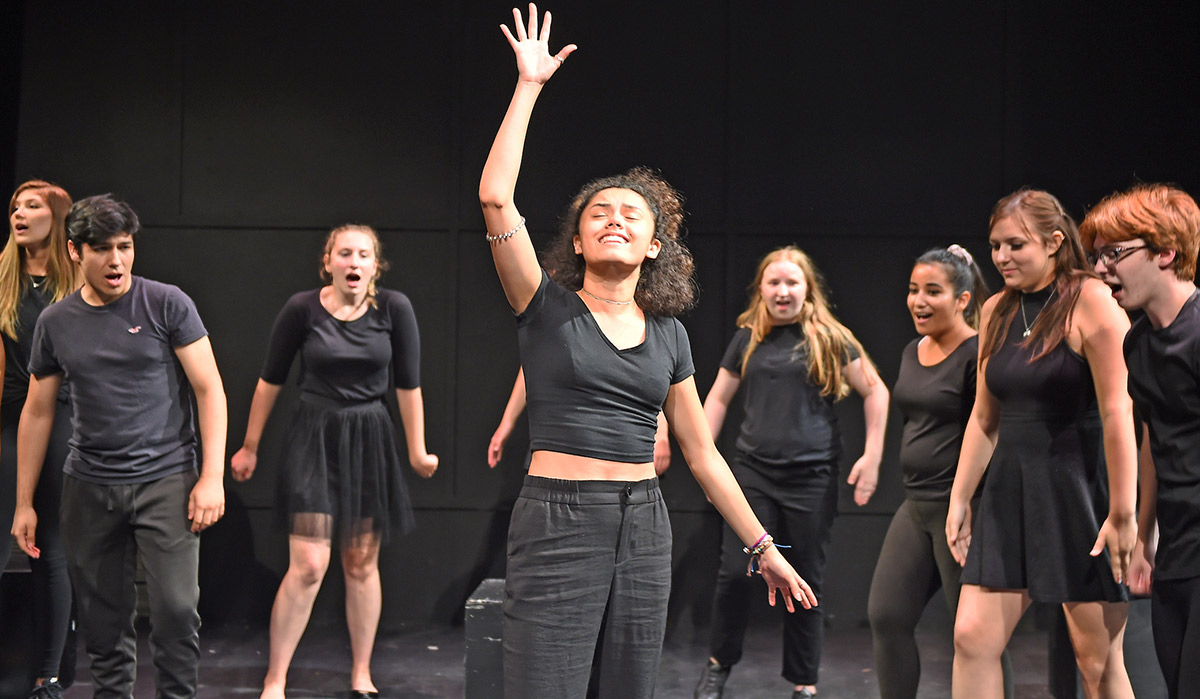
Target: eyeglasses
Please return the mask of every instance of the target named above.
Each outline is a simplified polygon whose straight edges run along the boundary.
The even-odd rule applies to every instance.
[[[1098,263],[1104,264],[1107,267],[1113,267],[1119,262],[1138,250],[1148,249],[1149,245],[1131,246],[1120,245],[1122,246],[1108,246],[1095,251],[1088,255],[1088,261],[1093,267]]]

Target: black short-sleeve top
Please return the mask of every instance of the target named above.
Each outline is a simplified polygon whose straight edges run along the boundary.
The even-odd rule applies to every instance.
[[[919,362],[917,349],[921,338],[913,340],[903,351],[898,378],[892,392],[892,402],[902,416],[903,425],[900,460],[907,497],[919,500],[948,500],[953,483],[965,428],[974,404],[977,375],[978,336],[972,336],[964,341],[939,363],[926,367]]]
[[[346,321],[335,318],[321,305],[318,289],[296,293],[289,299],[275,321],[261,378],[268,383],[279,385],[285,383],[294,357],[299,353],[300,361],[298,384],[301,391],[340,401],[353,402],[377,400],[385,395],[390,385],[403,389],[418,388],[420,358],[418,329],[411,302],[402,292],[379,288],[373,304],[357,319]],[[389,368],[393,378],[389,381]]]
[[[800,463],[829,463],[838,461],[842,453],[841,435],[833,397],[821,395],[821,388],[810,380],[807,365],[807,346],[799,323],[793,323],[772,328],[751,354],[743,375],[742,364],[751,336],[749,328],[741,328],[736,332],[719,365],[742,378],[738,389],[743,395],[745,416],[736,443],[737,448],[762,464],[782,466]],[[847,364],[859,356],[851,347],[847,359]]]
[[[1155,577],[1159,579],[1179,579],[1200,576],[1200,295],[1199,291],[1193,293],[1170,325],[1156,330],[1145,316],[1135,321],[1124,341],[1124,352],[1129,372],[1128,388],[1138,416],[1148,425],[1151,451],[1157,476],[1157,513],[1160,535],[1155,564]]]
[[[606,337],[583,300],[549,278],[543,270],[541,284],[526,309],[517,316],[521,364],[525,374],[531,451],[545,450],[623,463],[651,463],[657,420],[670,387],[694,374],[688,334],[677,318],[646,315],[645,339],[640,345],[618,350]]]

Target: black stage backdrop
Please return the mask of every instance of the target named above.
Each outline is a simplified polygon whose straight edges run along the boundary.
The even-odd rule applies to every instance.
[[[351,220],[378,227],[393,267],[383,281],[412,297],[421,327],[428,441],[443,465],[430,482],[407,473],[419,528],[383,551],[384,628],[460,620],[462,603],[482,578],[503,575],[507,513],[520,485],[526,445],[523,422],[498,469],[488,470],[484,452],[518,368],[514,326],[492,268],[476,197],[479,172],[514,85],[514,61],[497,25],[512,19],[508,5],[467,0],[426,3],[207,2],[4,2],[0,174],[9,185],[36,176],[60,182],[75,197],[111,191],[130,201],[145,222],[135,272],[179,285],[194,298],[209,329],[230,400],[229,454],[239,446],[272,320],[290,293],[315,286],[320,243],[329,227]],[[517,199],[538,242],[548,239],[569,196],[587,179],[642,164],[660,169],[687,197],[689,244],[697,259],[701,304],[683,320],[690,330],[701,396],[712,381],[757,259],[774,246],[796,242],[824,270],[839,316],[860,338],[891,385],[903,345],[914,335],[903,301],[912,259],[930,246],[961,242],[987,265],[986,220],[993,201],[1024,184],[1049,189],[1077,217],[1107,193],[1139,181],[1170,181],[1200,193],[1200,132],[1194,124],[1193,94],[1200,81],[1200,5],[1193,3],[1026,2],[998,0],[968,3],[629,2],[555,4],[554,47],[573,41],[581,47],[546,88],[532,123]],[[286,537],[272,513],[278,446],[294,393],[289,388],[268,428],[256,477],[243,485],[227,480],[228,515],[204,536],[201,579],[206,623],[264,623],[287,556]],[[899,424],[893,416],[879,492],[867,507],[855,508],[844,486],[827,577],[826,611],[839,623],[861,623],[878,546],[902,494],[895,456]],[[682,633],[707,625],[720,523],[677,452],[663,483],[674,522],[675,578],[670,625]],[[862,403],[852,396],[840,408],[846,448],[845,474],[862,444]],[[342,583],[335,563],[313,617],[317,623],[340,619]]]

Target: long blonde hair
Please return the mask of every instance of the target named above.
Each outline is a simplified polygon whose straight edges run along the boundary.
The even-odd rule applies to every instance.
[[[65,217],[72,203],[71,198],[65,190],[58,186],[42,180],[29,180],[20,185],[12,196],[8,210],[10,233],[8,240],[0,256],[0,331],[15,340],[18,323],[18,310],[22,294],[28,281],[23,271],[25,251],[17,242],[11,219],[19,197],[26,192],[33,192],[47,204],[52,214],[51,229],[48,238],[49,249],[45,283],[52,302],[57,302],[81,286],[77,265],[70,259],[66,244]]]
[[[797,247],[789,245],[769,252],[759,263],[755,277],[748,290],[750,298],[747,308],[738,317],[737,326],[750,329],[751,336],[741,363],[741,372],[744,376],[751,355],[774,326],[766,304],[761,294],[761,284],[767,267],[774,262],[788,261],[797,265],[805,276],[806,292],[798,319],[802,334],[802,344],[807,343],[806,361],[810,381],[821,388],[820,395],[842,399],[852,390],[842,373],[852,348],[862,360],[868,381],[872,383],[879,378],[877,369],[853,333],[836,319],[829,306],[820,276],[810,258]]]

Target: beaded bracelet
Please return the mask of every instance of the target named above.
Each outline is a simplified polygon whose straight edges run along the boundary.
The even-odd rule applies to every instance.
[[[526,220],[523,215],[517,224],[510,230],[502,234],[493,235],[485,233],[485,240],[490,244],[494,244],[499,243],[511,237],[526,224]]]
[[[767,533],[764,533],[752,547],[751,546],[743,547],[743,552],[752,556],[759,556],[774,543],[774,538]]]

